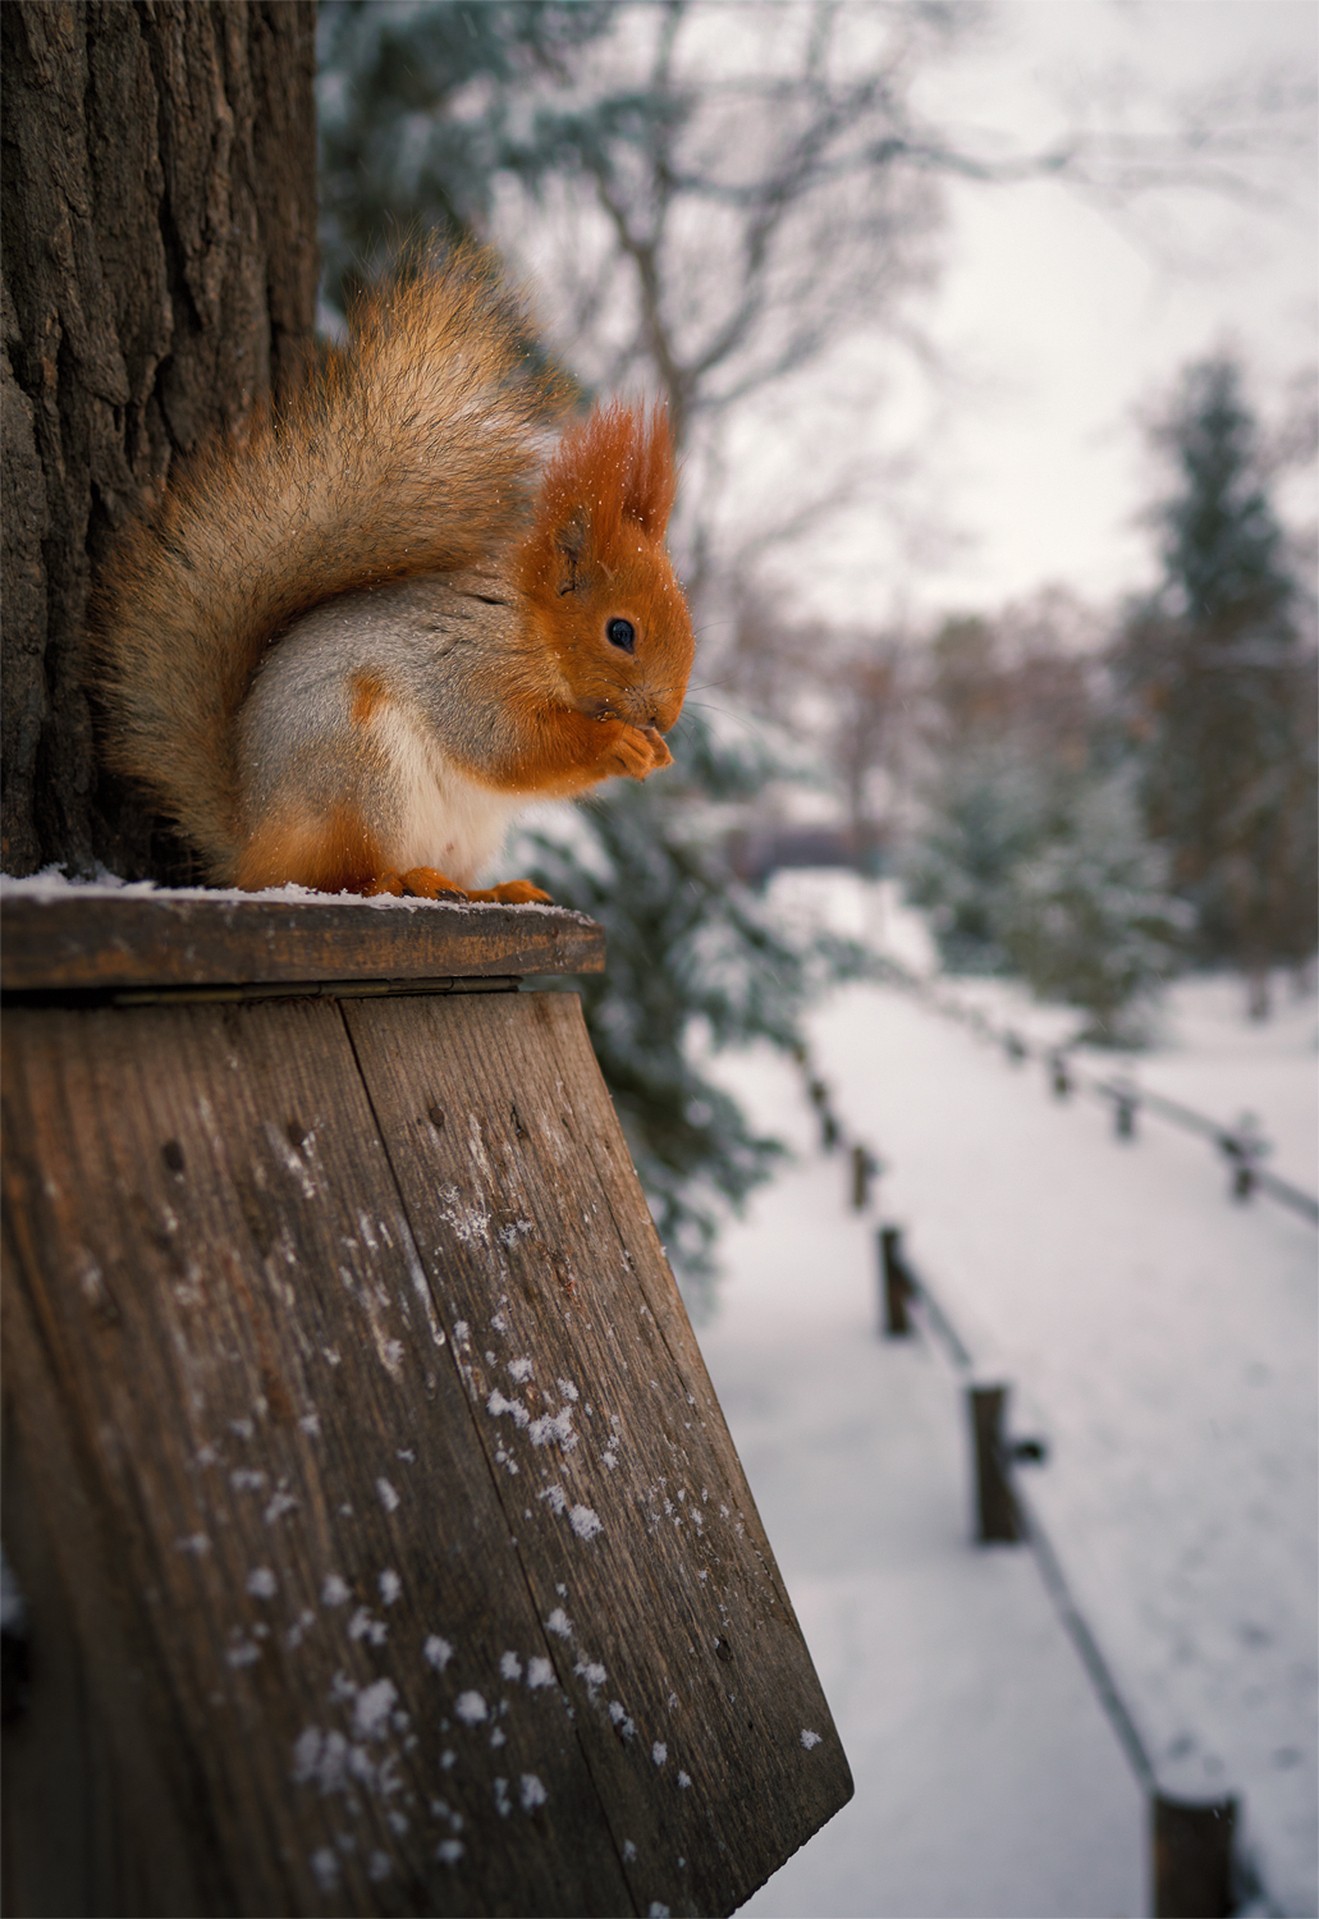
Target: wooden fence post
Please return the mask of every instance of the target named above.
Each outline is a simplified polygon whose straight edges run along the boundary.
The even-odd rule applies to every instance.
[[[1233,1881],[1233,1847],[1237,1818],[1237,1802],[1233,1796],[1202,1802],[1179,1800],[1156,1790],[1151,1802],[1154,1919],[1225,1919],[1235,1908]]]
[[[821,1128],[821,1146],[823,1151],[832,1152],[839,1143],[840,1131],[836,1117],[831,1104],[828,1086],[818,1077],[812,1077],[808,1083],[808,1094],[818,1114]]]
[[[870,1200],[872,1180],[879,1169],[879,1162],[865,1145],[858,1142],[851,1148],[851,1203],[854,1210],[864,1211]]]
[[[881,1302],[880,1326],[883,1337],[908,1337],[914,1330],[908,1307],[912,1288],[902,1260],[900,1228],[887,1226],[880,1229],[878,1237],[880,1260]]]
[[[1252,1114],[1246,1113],[1239,1120],[1235,1131],[1220,1135],[1220,1145],[1232,1168],[1231,1196],[1237,1201],[1247,1202],[1256,1190],[1259,1165],[1269,1150],[1269,1143],[1260,1132]]]
[[[978,1543],[1016,1543],[1025,1538],[1024,1522],[1012,1490],[1009,1475],[1006,1411],[1009,1389],[1004,1385],[972,1385],[967,1388],[967,1402],[972,1436],[976,1494],[976,1535]]]

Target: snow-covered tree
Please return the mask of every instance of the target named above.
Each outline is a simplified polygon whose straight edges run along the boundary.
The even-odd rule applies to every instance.
[[[1047,842],[1012,871],[998,921],[1009,960],[1039,995],[1084,1009],[1090,1016],[1084,1037],[1106,1044],[1138,1043],[1145,1036],[1147,1018],[1156,994],[1173,970],[1192,915],[1168,893],[1170,859],[1147,838],[1131,774],[1122,769],[1080,785],[1066,814]]]
[[[953,972],[996,973],[1013,970],[1007,930],[1016,873],[1043,847],[1050,821],[1049,783],[1040,765],[1022,757],[1012,744],[984,743],[943,760],[925,786],[923,823],[908,853],[904,872],[910,899],[927,910],[943,964]]]

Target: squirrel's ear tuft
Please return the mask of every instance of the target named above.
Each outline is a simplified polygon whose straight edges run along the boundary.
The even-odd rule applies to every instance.
[[[593,411],[565,434],[545,471],[538,497],[536,521],[524,551],[530,571],[545,581],[569,558],[574,573],[597,562],[608,568],[628,522],[656,541],[664,534],[677,487],[672,437],[665,408],[632,408],[616,402]]]
[[[663,537],[675,498],[677,477],[672,435],[667,409],[658,403],[647,415],[642,409],[625,415],[629,425],[631,441],[622,511],[653,538]]]

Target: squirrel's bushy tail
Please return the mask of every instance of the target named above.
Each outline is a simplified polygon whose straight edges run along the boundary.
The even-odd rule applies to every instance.
[[[568,400],[557,378],[532,360],[527,320],[486,252],[468,246],[441,257],[424,254],[367,297],[351,319],[351,345],[330,350],[292,400],[257,415],[242,433],[186,462],[156,505],[121,534],[98,590],[92,636],[109,717],[108,754],[112,766],[147,786],[218,877],[231,868],[238,830],[233,722],[264,650],[289,622],[316,604],[373,582],[470,565],[508,547],[524,527],[540,463],[538,440]]]

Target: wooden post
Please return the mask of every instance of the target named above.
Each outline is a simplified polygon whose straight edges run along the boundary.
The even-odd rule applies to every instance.
[[[817,1076],[812,1076],[808,1082],[808,1094],[818,1114],[821,1128],[821,1148],[827,1152],[832,1152],[839,1143],[840,1131],[831,1103],[827,1084]]]
[[[599,969],[600,931],[574,915],[487,907],[62,895],[46,902],[18,893],[5,909],[4,1505],[7,1549],[27,1608],[31,1684],[25,1710],[4,1727],[3,1909],[16,1913],[391,1915],[730,1912],[850,1796],[847,1764],[657,1237],[571,993],[517,993],[512,973]]]
[[[1051,1089],[1055,1097],[1061,1100],[1068,1098],[1072,1090],[1072,1083],[1065,1055],[1059,1051],[1051,1055],[1049,1063]]]
[[[881,1300],[880,1329],[883,1336],[889,1338],[910,1336],[914,1329],[909,1310],[911,1287],[902,1259],[901,1230],[893,1226],[881,1227],[878,1236]]]
[[[1006,1429],[1006,1412],[1009,1390],[1006,1385],[972,1385],[966,1391],[972,1441],[975,1483],[975,1529],[978,1543],[1016,1543],[1025,1538],[1024,1523],[1010,1483]]]
[[[1115,1130],[1116,1136],[1121,1139],[1131,1139],[1135,1137],[1136,1126],[1137,1096],[1133,1088],[1122,1085],[1113,1088]]]
[[[851,1151],[851,1203],[854,1210],[863,1211],[869,1203],[873,1178],[878,1169],[878,1163],[874,1156],[863,1143],[853,1143]]]
[[[1236,1909],[1233,1881],[1233,1850],[1238,1808],[1234,1797],[1198,1802],[1179,1800],[1156,1790],[1151,1802],[1154,1919],[1226,1919]]]
[[[1256,1190],[1259,1165],[1269,1150],[1268,1142],[1261,1133],[1252,1114],[1243,1114],[1235,1131],[1221,1135],[1220,1145],[1232,1168],[1231,1195],[1238,1202],[1248,1202]]]

